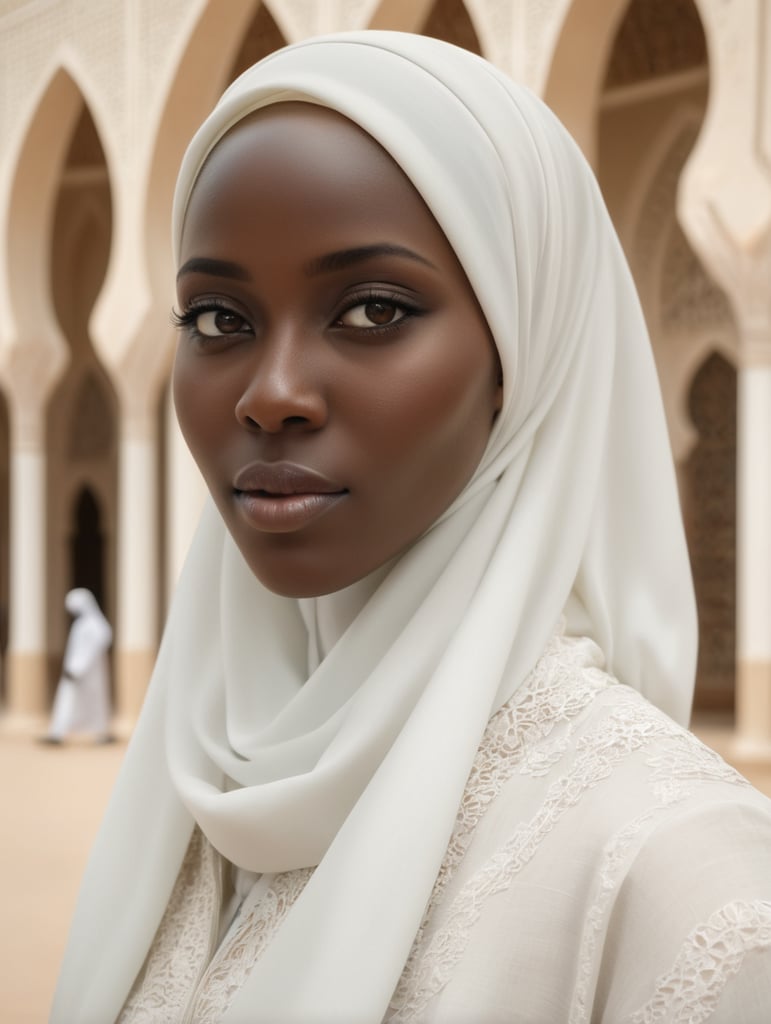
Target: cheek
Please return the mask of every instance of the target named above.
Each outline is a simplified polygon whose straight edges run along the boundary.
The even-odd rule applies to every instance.
[[[448,332],[442,336],[441,352],[420,353],[394,377],[387,391],[383,386],[389,375],[382,374],[380,389],[373,389],[367,412],[380,457],[406,489],[417,486],[424,492],[430,480],[432,487],[459,492],[476,469],[488,441],[496,409],[497,376],[495,355],[485,335],[475,343],[462,336],[458,339]]]
[[[199,361],[193,360],[178,348],[172,375],[172,392],[177,419],[183,436],[195,459],[203,470],[207,450],[215,441],[222,418],[225,398],[212,375],[205,372]]]

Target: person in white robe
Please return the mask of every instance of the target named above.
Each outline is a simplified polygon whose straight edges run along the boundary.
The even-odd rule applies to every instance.
[[[73,619],[67,638],[60,679],[57,686],[48,730],[44,740],[49,743],[60,744],[69,736],[75,734],[90,734],[98,743],[111,741],[110,724],[111,705],[110,690],[109,650],[112,642],[112,630],[91,591],[86,588],[74,588],[65,595],[65,609]]]
[[[172,223],[177,259],[208,282],[212,257],[224,275],[183,322],[215,372],[222,352],[249,354],[256,334],[245,308],[256,284],[231,257],[226,237],[213,252],[184,249],[208,213],[233,200],[212,187],[227,152],[246,146],[265,111],[281,103],[324,107],[336,139],[342,117],[374,139],[412,184],[456,255],[491,334],[502,371],[503,398],[478,465],[459,493],[414,543],[340,590],[285,598],[260,582],[225,525],[217,493],[204,514],[175,596],[150,690],[85,876],[52,1011],[52,1024],[247,1024],[646,1024],[660,1021],[765,1024],[771,1019],[771,803],[687,731],[696,654],[695,609],[674,473],[652,353],[632,279],[594,177],[572,139],[540,100],[480,58],[434,39],[378,31],[310,39],[272,54],[233,83],[190,144],[178,180]],[[248,240],[252,213],[227,207],[227,220],[212,212],[210,227]],[[319,151],[314,134],[308,158],[291,171],[310,176],[335,154]],[[255,230],[253,259],[280,241]],[[254,420],[235,410],[252,443],[260,434]],[[384,409],[374,400],[367,408],[376,423]]]

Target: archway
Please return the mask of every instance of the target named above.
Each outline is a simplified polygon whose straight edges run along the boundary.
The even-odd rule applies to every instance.
[[[91,489],[85,485],[76,496],[71,522],[70,543],[70,564],[69,579],[72,587],[81,587],[89,589],[94,595],[101,608],[106,605],[104,532],[102,526],[102,517],[98,500]]]
[[[69,347],[70,360],[47,407],[46,428],[48,516],[47,537],[47,602],[49,686],[55,685],[66,639],[67,620],[62,611],[64,594],[77,585],[93,590],[108,618],[113,619],[115,604],[115,522],[117,514],[117,401],[108,378],[93,349],[88,330],[89,317],[103,281],[110,251],[112,209],[109,179],[103,150],[87,105],[83,102],[67,151],[55,207],[51,245],[50,284],[57,321]]]
[[[692,0],[631,0],[620,23],[608,61],[598,120],[598,177],[634,273],[654,349],[678,472],[701,627],[695,710],[733,711],[735,620],[736,373],[723,354],[735,353],[736,330],[729,302],[705,272],[677,221],[677,194],[682,171],[697,139],[707,106],[709,81],[707,45],[699,14]]]

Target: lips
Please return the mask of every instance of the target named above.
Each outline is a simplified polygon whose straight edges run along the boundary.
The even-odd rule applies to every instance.
[[[284,462],[255,462],[241,469],[236,475],[233,482],[234,490],[238,492],[260,493],[272,496],[282,496],[302,494],[339,494],[347,489],[312,469],[292,463]]]
[[[233,479],[233,493],[242,515],[250,526],[260,531],[274,533],[292,532],[302,528],[328,511],[347,495],[347,488],[310,468],[287,462],[255,462],[241,469]]]

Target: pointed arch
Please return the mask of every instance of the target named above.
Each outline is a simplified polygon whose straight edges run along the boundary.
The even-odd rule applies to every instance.
[[[113,605],[115,570],[114,525],[117,518],[118,458],[118,401],[111,381],[94,347],[90,324],[92,310],[102,289],[110,255],[113,222],[112,195],[104,151],[96,125],[85,102],[81,102],[80,112],[71,130],[69,145],[62,165],[51,228],[49,269],[51,294],[58,326],[68,348],[69,362],[53,389],[46,407],[46,478],[47,506],[46,549],[47,586],[46,591],[47,642],[52,686],[67,636],[62,631],[61,607],[66,593],[87,573],[89,590],[98,586],[99,603],[109,611]],[[63,513],[63,497],[84,487],[86,479],[91,512],[98,507],[99,516],[81,514],[77,530]]]
[[[567,4],[552,56],[542,95],[547,103],[563,121],[580,146],[590,163],[594,166],[596,154],[595,126],[597,109],[610,53],[619,26],[628,4],[628,0],[573,0]]]
[[[49,281],[49,256],[55,206],[64,162],[74,127],[84,102],[77,84],[66,69],[59,67],[52,76],[37,106],[20,149],[10,192],[8,226],[6,237],[9,307],[15,329],[16,344],[34,339],[46,350],[46,383],[49,389],[66,363],[66,346],[56,319]]]
[[[209,0],[201,9],[190,29],[168,90],[155,133],[147,181],[144,215],[144,243],[152,293],[163,297],[164,308],[167,301],[169,282],[174,279],[170,245],[170,213],[174,187],[182,156],[195,131],[216,102],[227,83],[228,72],[235,60],[247,28],[257,9],[257,0],[229,0],[227,17],[222,16],[222,6],[214,0]]]

